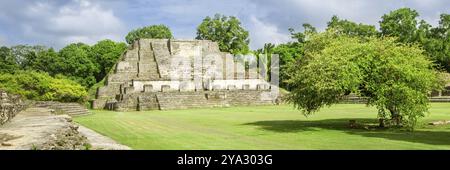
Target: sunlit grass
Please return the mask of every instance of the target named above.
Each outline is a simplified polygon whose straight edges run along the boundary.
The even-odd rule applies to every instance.
[[[432,103],[429,115],[421,120],[415,132],[409,132],[397,129],[352,129],[348,127],[348,121],[352,119],[364,124],[377,124],[376,109],[367,107],[361,104],[341,104],[326,108],[311,116],[305,117],[297,110],[288,105],[274,106],[261,106],[181,110],[134,112],[120,112],[92,110],[93,114],[81,117],[76,117],[75,121],[135,149],[450,149],[450,125],[434,126],[428,126],[427,122],[438,120],[450,120],[450,103]]]

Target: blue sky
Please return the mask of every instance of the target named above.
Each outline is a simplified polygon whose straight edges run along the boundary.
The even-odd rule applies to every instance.
[[[103,39],[111,39],[117,41],[124,41],[124,37],[131,29],[154,24],[165,24],[169,26],[174,34],[175,38],[186,39],[194,39],[197,26],[205,16],[211,16],[217,13],[237,16],[245,28],[250,31],[251,48],[256,49],[262,47],[264,43],[283,43],[291,40],[287,29],[291,27],[300,30],[301,23],[309,23],[321,30],[325,28],[332,15],[337,15],[341,18],[377,26],[381,16],[389,11],[404,7],[409,7],[417,10],[420,14],[420,18],[433,25],[437,25],[440,13],[450,13],[450,0],[319,0],[187,0],[62,0],[56,1],[48,0],[0,0],[0,44],[9,46],[19,44],[43,45],[60,48],[71,42],[81,42],[92,44]]]

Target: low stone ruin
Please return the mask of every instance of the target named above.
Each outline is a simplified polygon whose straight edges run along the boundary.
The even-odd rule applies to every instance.
[[[1,91],[0,89],[0,125],[2,125],[13,118],[17,113],[23,109],[24,109],[25,105],[24,102],[19,95],[10,95],[4,91]]]

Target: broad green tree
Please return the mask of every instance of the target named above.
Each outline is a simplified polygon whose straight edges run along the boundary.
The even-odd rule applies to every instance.
[[[300,43],[304,43],[305,42],[307,37],[306,34],[310,34],[317,33],[317,29],[315,27],[308,23],[303,23],[302,26],[304,30],[303,32],[297,32],[292,28],[290,28],[288,29],[291,34],[291,38],[295,39],[296,40]]]
[[[0,89],[6,90],[8,92],[14,94],[19,94],[28,99],[37,100],[51,101],[72,102],[79,102],[81,103],[87,101],[87,93],[85,88],[77,83],[71,80],[57,77],[52,77],[47,73],[43,72],[18,70],[14,74],[10,73],[5,73],[0,76]]]
[[[429,34],[430,34],[429,38],[427,38],[424,44],[424,48],[425,48],[429,56],[434,59],[439,66],[443,69],[444,69],[448,72],[450,72],[450,15],[448,14],[441,14],[439,24],[440,25],[434,28],[430,28]]]
[[[400,42],[414,42],[416,39],[416,32],[418,24],[417,18],[420,14],[415,10],[413,10],[409,8],[400,8],[382,16],[382,20],[380,22],[380,28],[383,35],[388,36],[393,36],[398,37]]]
[[[213,17],[207,16],[203,21],[197,28],[197,35],[196,39],[203,40],[211,40],[217,42],[221,51],[229,52],[233,54],[245,54],[249,52],[249,32],[243,28],[239,19],[233,16],[226,16],[217,14]]]
[[[0,46],[0,73],[11,73],[18,69],[19,67],[13,55],[12,54],[11,49],[10,49],[7,47],[2,46],[1,48]]]
[[[295,63],[303,54],[303,46],[307,39],[307,34],[313,34],[317,33],[316,28],[306,22],[305,24],[302,24],[303,28],[303,32],[296,32],[293,28],[289,28],[289,32],[291,33],[291,37],[294,41],[276,45],[268,43],[269,44],[265,44],[263,48],[256,51],[257,56],[260,54],[266,54],[268,58],[268,65],[270,65],[271,55],[275,54],[279,55],[279,62],[280,66],[279,71],[279,86],[285,89],[290,90],[289,83],[288,85],[287,80],[289,80],[292,73],[289,69],[291,65]],[[270,68],[267,69],[270,78]]]
[[[32,61],[29,62],[29,64],[28,68],[33,70],[42,71],[49,73],[50,75],[54,75],[58,74],[62,71],[60,67],[63,65],[64,61],[54,49],[50,48],[50,49],[43,50],[36,53],[36,58]]]
[[[21,68],[22,69],[30,69],[32,66],[34,62],[37,57],[37,53],[47,50],[48,48],[44,46],[38,45],[31,46],[29,45],[16,45],[18,46],[13,46],[9,49],[11,49],[11,52],[17,63]]]
[[[96,64],[99,70],[99,73],[95,75],[97,82],[103,79],[108,73],[112,67],[118,60],[125,50],[126,50],[127,46],[125,43],[120,43],[109,40],[104,40],[100,41],[91,47],[89,53],[89,58],[93,59],[93,60]]]
[[[377,107],[381,126],[390,123],[412,129],[419,118],[424,116],[428,109],[428,95],[432,90],[440,88],[443,84],[441,74],[432,68],[432,62],[423,54],[423,50],[417,46],[413,46],[399,43],[393,38],[381,38],[373,37],[364,39],[338,34],[332,30],[325,31],[327,32],[312,35],[304,46],[305,54],[292,68],[293,74],[289,82],[292,89],[288,100],[292,103],[306,115],[310,115],[325,106],[339,103],[348,93],[354,93],[368,98],[367,105]]]
[[[437,68],[450,72],[450,41],[448,36],[450,21],[450,16],[447,14],[441,14],[439,26],[432,28],[432,26],[423,20],[418,21],[419,14],[417,11],[407,8],[402,8],[390,12],[389,14],[385,14],[380,22],[380,27],[382,35],[385,36],[398,37],[398,42],[420,44],[425,49],[425,53],[433,60]]]
[[[68,77],[76,81],[85,87],[89,87],[97,82],[95,76],[99,71],[98,67],[89,56],[90,47],[88,45],[81,43],[74,43],[70,44],[59,51],[59,55],[63,61],[59,66],[59,73]]]
[[[290,88],[286,82],[289,78],[291,76],[291,72],[289,71],[290,65],[291,65],[302,56],[303,52],[302,43],[294,42],[290,42],[286,43],[277,45],[271,44],[266,44],[265,43],[264,48],[256,50],[256,55],[263,54],[267,56],[268,61],[267,63],[269,67],[271,63],[271,55],[276,54],[279,56],[279,62],[280,66],[279,71],[279,86],[285,89],[290,90]],[[267,68],[268,77],[270,80],[270,71],[271,73],[270,67]]]
[[[358,24],[354,22],[346,20],[339,19],[337,16],[333,16],[331,20],[328,23],[327,29],[333,29],[339,33],[348,35],[352,36],[367,37],[374,36],[378,35],[378,31],[376,30],[375,26],[371,25],[367,25],[360,23]]]
[[[133,44],[133,42],[141,38],[145,38],[164,39],[169,39],[173,38],[173,36],[171,30],[165,25],[159,24],[161,25],[152,25],[136,29],[131,31],[127,34],[125,39],[128,44]]]

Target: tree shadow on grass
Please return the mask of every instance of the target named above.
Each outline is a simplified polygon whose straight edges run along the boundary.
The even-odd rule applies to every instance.
[[[346,133],[354,135],[358,135],[366,137],[381,138],[392,140],[406,141],[408,142],[419,143],[435,145],[450,145],[450,131],[436,131],[418,130],[411,132],[403,130],[397,129],[387,129],[371,128],[367,129],[361,128],[353,129],[349,127],[349,119],[326,119],[324,120],[283,120],[261,121],[254,122],[243,124],[246,125],[253,126],[257,126],[265,130],[284,133],[292,132],[313,131],[319,131],[324,129],[342,131]],[[361,124],[365,124],[376,125],[379,121],[376,119],[352,119]]]

